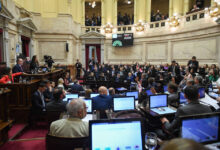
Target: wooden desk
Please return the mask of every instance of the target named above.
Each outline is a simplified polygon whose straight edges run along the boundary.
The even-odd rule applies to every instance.
[[[10,127],[12,124],[12,120],[9,120],[9,116],[8,118],[9,112],[8,114],[9,110],[8,105],[9,95],[11,91],[12,90],[5,90],[1,93],[0,94],[0,146],[5,143],[8,139],[8,131]]]

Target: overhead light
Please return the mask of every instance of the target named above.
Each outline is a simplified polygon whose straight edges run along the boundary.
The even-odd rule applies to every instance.
[[[96,7],[96,2],[94,0],[91,7],[94,8]]]
[[[131,0],[127,0],[129,1],[126,3],[131,4]]]

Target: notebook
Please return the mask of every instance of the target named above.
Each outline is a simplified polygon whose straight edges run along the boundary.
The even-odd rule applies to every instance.
[[[174,113],[177,111],[168,107],[168,95],[164,94],[161,95],[151,95],[149,98],[149,102],[150,110],[160,115]]]
[[[134,110],[135,108],[135,97],[129,96],[131,97],[114,97],[113,100],[113,110],[114,112],[126,110]]]
[[[180,136],[183,138],[191,139],[203,144],[207,144],[207,147],[214,147],[209,149],[215,149],[215,147],[220,146],[220,122],[220,113],[211,113],[209,114],[202,114],[194,116],[191,116],[181,117],[181,123]]]
[[[64,97],[63,101],[68,101],[68,99],[75,99],[79,98],[79,95],[77,94],[67,94],[65,98]]]
[[[144,138],[143,134],[142,121],[139,119],[116,119],[114,120],[93,120],[89,122],[89,128],[90,134],[89,132],[90,138],[90,146],[91,150],[143,150],[144,148]]]
[[[134,91],[130,92],[126,92],[126,96],[134,96],[136,101],[137,99],[138,101],[138,98],[139,92],[137,91]]]

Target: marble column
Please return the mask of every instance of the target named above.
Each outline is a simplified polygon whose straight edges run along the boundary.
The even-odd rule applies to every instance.
[[[189,8],[190,10],[189,5],[189,1],[191,0],[184,0],[184,6],[183,15],[186,15],[187,12],[189,12]]]
[[[173,16],[173,0],[169,0],[169,17]]]
[[[214,1],[216,0],[211,0],[211,6],[215,5],[214,4]]]
[[[101,12],[102,20],[101,18],[102,24],[103,25],[105,25],[105,21],[106,23],[105,18],[106,20],[105,15],[105,1],[103,0],[101,0]]]
[[[86,53],[85,40],[82,40],[81,49],[82,53],[81,51],[82,55],[81,62],[82,62],[82,66],[86,66],[86,59],[85,55]]]
[[[3,55],[4,59],[2,59],[6,62],[7,66],[10,66],[10,57],[9,42],[9,36],[8,31],[9,25],[8,27],[8,22],[5,18],[4,22],[3,33],[3,49],[4,57]]]
[[[105,52],[104,51],[104,39],[101,39],[101,64],[104,63]]]
[[[173,14],[183,15],[183,0],[173,0]]]
[[[151,20],[151,0],[146,0],[146,22],[150,22]]]

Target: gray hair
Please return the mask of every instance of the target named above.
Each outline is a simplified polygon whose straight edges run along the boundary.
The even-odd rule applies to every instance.
[[[78,112],[82,109],[84,108],[84,104],[85,102],[81,99],[72,99],[74,100],[70,100],[72,101],[68,103],[66,107],[67,108],[67,112],[70,117],[78,117]]]

